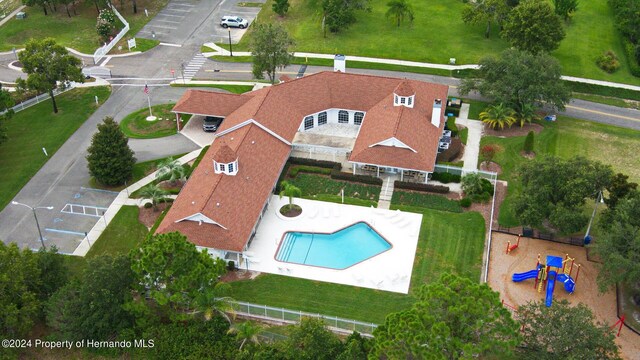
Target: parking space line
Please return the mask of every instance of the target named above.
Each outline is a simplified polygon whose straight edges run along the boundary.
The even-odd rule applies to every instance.
[[[166,8],[167,11],[176,12],[191,12],[191,10],[181,9],[174,9]]]
[[[162,22],[178,24],[182,23],[179,21],[166,20],[160,19],[159,19],[155,19],[155,21]]]
[[[74,235],[83,236],[84,238],[85,234],[84,232],[80,232],[67,230],[58,229],[48,228],[43,229],[46,231],[60,233]]]
[[[104,212],[108,209],[105,207],[101,207],[84,205],[67,203],[60,212],[75,215],[79,215],[95,217],[101,217],[100,211]]]
[[[89,191],[102,192],[109,193],[117,195],[120,193],[118,192],[109,190],[99,189],[83,187],[80,187],[82,191],[83,190]]]
[[[163,16],[176,17],[183,18],[186,16],[184,15],[175,15],[162,13],[158,13],[157,16]]]
[[[176,6],[195,7],[195,5],[194,5],[182,3],[171,3],[167,5],[167,7]]]
[[[167,29],[171,29],[172,30],[177,29],[177,27],[164,26],[158,25],[149,24],[148,27],[155,28]]]

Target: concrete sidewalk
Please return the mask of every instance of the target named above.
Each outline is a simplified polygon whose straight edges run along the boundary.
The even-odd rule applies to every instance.
[[[358,61],[363,62],[387,64],[425,68],[430,68],[448,70],[452,71],[455,70],[478,69],[479,65],[475,64],[459,65],[453,65],[429,63],[411,61],[388,59],[365,57],[346,55],[346,61]],[[562,79],[567,81],[584,83],[626,89],[636,91],[640,91],[640,86],[604,81],[568,76],[561,76]],[[206,43],[203,45],[215,50],[211,52],[203,52],[204,57],[217,56],[230,56],[230,52],[214,43]],[[324,54],[300,52],[294,52],[292,56],[297,57],[327,59],[334,59],[335,54]],[[233,56],[251,56],[251,52],[239,52],[235,51]]]
[[[456,119],[456,123],[464,126],[468,128],[467,142],[464,150],[463,159],[464,162],[463,167],[464,170],[478,170],[478,165],[480,142],[483,131],[483,122],[476,120],[468,119],[469,107],[469,103],[464,103],[462,106],[459,117]]]
[[[72,255],[85,257],[93,244],[97,241],[108,225],[116,216],[122,206],[129,205],[141,206],[146,202],[144,199],[130,199],[129,195],[139,189],[147,185],[156,179],[156,171],[121,191],[105,212],[102,219],[97,222],[75,250]],[[198,149],[189,153],[178,159],[180,164],[186,163],[198,157],[202,149]],[[167,196],[175,199],[176,196]]]

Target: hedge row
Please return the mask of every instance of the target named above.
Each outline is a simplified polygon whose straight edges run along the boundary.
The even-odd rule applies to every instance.
[[[328,169],[331,169],[330,176],[333,179],[350,181],[381,186],[383,181],[379,178],[373,176],[363,175],[354,175],[350,173],[341,172],[342,165],[336,162],[304,158],[299,158],[291,157],[288,162],[289,164],[300,165],[291,170],[291,176],[295,176],[299,171],[329,174],[326,172],[317,170],[309,171],[305,171],[311,169],[308,167],[316,167]],[[301,169],[296,171],[296,168]]]
[[[295,165],[290,168],[289,175],[292,177],[296,177],[299,172],[310,173],[317,173],[326,175],[330,175],[332,171],[332,169],[327,168],[319,167],[304,165]]]
[[[383,180],[379,178],[373,176],[365,175],[352,175],[354,174],[339,171],[335,171],[335,168],[331,173],[331,178],[338,180],[343,180],[375,185],[382,186]]]
[[[627,39],[624,39],[624,46],[627,59],[629,64],[630,71],[635,77],[640,77],[640,65],[636,59],[636,46]]]
[[[307,158],[301,158],[291,157],[288,161],[289,163],[297,165],[303,165],[319,167],[324,168],[328,168],[332,169],[337,168],[339,172],[341,169],[341,164],[336,162],[320,160],[313,159]]]
[[[446,194],[450,191],[449,187],[445,186],[428,184],[421,183],[417,183],[401,181],[396,180],[394,183],[394,189],[402,189],[418,191],[436,193]]]
[[[449,173],[443,172],[436,172],[431,175],[431,180],[438,181],[442,183],[459,183],[461,180],[461,176],[456,174]]]

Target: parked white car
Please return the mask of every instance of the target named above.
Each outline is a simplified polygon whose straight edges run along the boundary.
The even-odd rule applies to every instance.
[[[221,26],[224,28],[232,27],[236,27],[242,29],[246,28],[250,25],[246,19],[241,18],[237,16],[223,16],[222,20],[221,21]]]

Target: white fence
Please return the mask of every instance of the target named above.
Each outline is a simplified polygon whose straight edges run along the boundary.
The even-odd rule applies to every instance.
[[[434,172],[441,173],[451,173],[463,177],[468,174],[475,173],[488,180],[495,184],[497,177],[497,173],[479,170],[466,170],[462,168],[453,166],[436,164],[434,168]]]
[[[50,95],[48,93],[44,93],[24,101],[16,105],[12,108],[14,112],[18,112],[30,107],[39,103],[50,99]],[[72,82],[71,85],[61,89],[60,88],[53,90],[54,97],[60,94],[70,90],[75,87]],[[1,115],[7,110],[0,112]]]
[[[295,157],[303,157],[312,158],[320,160],[325,160],[337,162],[343,162],[348,156],[351,150],[343,148],[335,148],[327,146],[318,145],[300,144],[292,144],[292,151],[291,155]]]
[[[306,317],[322,319],[329,328],[334,331],[344,333],[350,333],[354,331],[358,332],[366,336],[370,336],[378,325],[371,323],[367,323],[354,320],[324,315],[291,310],[237,301],[229,301],[236,315],[244,317],[281,323],[294,324],[300,322],[301,318]]]
[[[128,32],[130,28],[129,23],[121,15],[114,6],[110,5],[111,8],[120,21],[125,25],[123,29],[107,44],[100,48],[95,51],[93,56],[95,65],[96,64],[124,37],[124,35]]]

